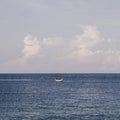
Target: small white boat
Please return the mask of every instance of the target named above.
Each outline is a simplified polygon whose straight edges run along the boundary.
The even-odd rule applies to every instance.
[[[61,82],[65,79],[61,78],[56,78],[55,81],[60,82]]]

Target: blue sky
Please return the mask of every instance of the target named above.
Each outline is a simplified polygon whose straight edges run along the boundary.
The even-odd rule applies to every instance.
[[[106,0],[57,0],[18,0],[20,1],[12,0],[1,0],[0,9],[0,29],[1,33],[0,38],[0,72],[49,72],[86,72],[120,72],[120,67],[119,69],[120,61],[120,50],[119,46],[120,42],[120,37],[119,33],[120,29],[120,1]]]

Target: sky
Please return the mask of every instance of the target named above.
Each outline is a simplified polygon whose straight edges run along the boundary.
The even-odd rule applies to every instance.
[[[0,63],[0,73],[120,73],[120,24],[120,0],[0,0]]]

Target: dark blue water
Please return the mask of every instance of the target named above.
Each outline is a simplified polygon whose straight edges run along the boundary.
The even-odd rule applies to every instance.
[[[120,120],[120,74],[0,74],[0,120]],[[56,82],[55,79],[57,77],[63,77],[65,81],[61,82]]]

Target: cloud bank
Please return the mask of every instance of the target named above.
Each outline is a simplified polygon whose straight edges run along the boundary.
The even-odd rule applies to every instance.
[[[113,72],[120,71],[119,64],[120,66],[120,50],[114,50],[110,47],[108,46],[112,44],[112,40],[102,37],[100,33],[95,26],[93,26],[89,25],[84,27],[83,32],[80,34],[75,36],[74,39],[68,40],[70,41],[60,38],[51,38],[53,37],[39,39],[31,35],[26,35],[23,41],[24,41],[23,49],[21,51],[21,56],[18,58],[12,61],[12,65],[18,64],[20,63],[25,66],[30,63],[28,62],[35,63],[30,65],[31,69],[34,65],[36,67],[33,69],[37,69],[38,72],[88,72]],[[29,66],[27,70],[29,71]]]

